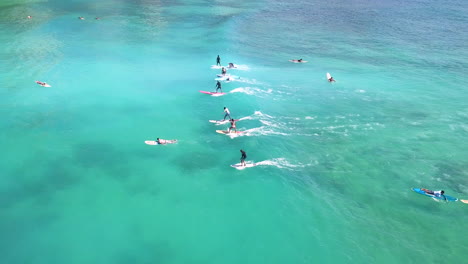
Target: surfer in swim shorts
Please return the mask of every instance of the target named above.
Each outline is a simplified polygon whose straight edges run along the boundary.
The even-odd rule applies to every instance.
[[[158,138],[157,138],[156,142],[159,144],[166,144],[166,140]]]
[[[433,195],[437,197],[442,197],[442,196],[446,197],[444,195],[444,191],[442,190],[438,191],[434,191],[422,188],[420,189],[422,190],[427,194]]]
[[[237,132],[236,125],[236,120],[232,119],[230,119],[230,123],[231,125],[228,129],[228,133],[232,133],[231,132],[233,128],[235,132]]]
[[[225,75],[227,72],[226,68],[222,67],[222,73],[221,71],[222,75]]]
[[[219,54],[216,59],[216,64],[217,66],[221,66]]]
[[[241,157],[240,162],[242,166],[246,166],[245,159],[247,158],[246,153],[246,152],[241,149],[240,152],[242,153]]]
[[[39,81],[36,81],[36,83],[44,87],[45,85],[46,87],[47,83]]]
[[[231,119],[230,112],[228,108],[226,107],[224,107],[224,111],[225,115],[223,119],[223,121],[227,118],[225,117],[229,117],[229,119]]]
[[[327,80],[330,82],[335,82],[334,78],[332,77],[329,77],[331,78]]]
[[[215,91],[217,94],[218,90],[218,89],[222,92],[221,84],[220,81],[217,81],[216,86],[216,91]]]

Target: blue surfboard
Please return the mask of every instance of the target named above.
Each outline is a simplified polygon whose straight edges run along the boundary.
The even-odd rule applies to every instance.
[[[434,195],[428,194],[424,191],[419,188],[413,188],[411,189],[417,193],[427,196],[431,197],[432,198],[441,200],[445,200],[443,196],[445,196],[446,200],[449,201],[457,201],[458,199],[454,197],[446,195],[444,195],[440,197],[438,197]]]

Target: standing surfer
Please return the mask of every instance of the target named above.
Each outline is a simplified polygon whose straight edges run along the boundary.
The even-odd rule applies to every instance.
[[[230,115],[230,112],[228,108],[226,107],[224,107],[224,111],[225,115],[223,119],[223,121],[227,118],[225,117],[229,117],[229,119],[232,119]]]
[[[241,157],[240,162],[242,166],[246,166],[245,159],[247,158],[246,153],[246,152],[241,149],[240,152],[242,153]]]
[[[216,91],[215,92],[217,93],[219,89],[222,93],[222,89],[220,81],[217,81],[216,86]]]
[[[230,123],[231,125],[228,129],[228,133],[231,133],[232,129],[236,132],[237,132],[236,125],[236,120],[232,119],[230,119]]]
[[[220,60],[220,56],[218,55],[216,59],[216,64],[217,66],[221,66]]]

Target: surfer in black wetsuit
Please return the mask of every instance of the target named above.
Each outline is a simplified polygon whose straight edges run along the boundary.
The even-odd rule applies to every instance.
[[[228,68],[236,68],[234,64],[233,63],[229,63]]]
[[[217,81],[216,86],[216,91],[215,92],[217,93],[219,89],[222,93],[222,91],[221,85],[220,81]]]
[[[217,66],[221,66],[219,54],[216,59],[216,64]]]
[[[227,71],[226,68],[222,67],[222,73],[221,71],[222,75],[226,75]]]
[[[240,162],[242,166],[246,166],[245,159],[247,158],[246,153],[246,152],[241,149],[240,152],[242,153],[241,157]]]

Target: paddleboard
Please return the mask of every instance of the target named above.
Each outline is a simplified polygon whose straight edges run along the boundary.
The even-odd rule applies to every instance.
[[[45,87],[50,87],[52,86],[44,82],[44,85],[42,85],[40,81],[34,81],[39,85]]]
[[[330,73],[327,72],[326,75],[328,81],[332,76],[331,77]]]
[[[290,62],[297,63],[305,63],[309,61],[301,60],[303,61],[293,60],[289,60]]]
[[[198,92],[211,95],[224,95],[227,93],[219,92],[215,92],[201,91],[201,90]]]
[[[428,194],[424,191],[419,188],[412,188],[413,191],[420,194],[427,196],[428,196],[434,199],[445,200],[443,196],[442,197],[438,197],[434,195]],[[444,195],[447,201],[457,201],[458,199],[454,197],[446,195]]]
[[[225,120],[209,120],[210,123],[220,124],[224,124],[229,122],[229,120],[227,119]]]
[[[237,134],[244,133],[244,131],[238,131],[236,132],[232,131],[229,133],[228,131],[224,130],[216,130],[217,133],[229,135],[230,134]]]
[[[239,170],[256,166],[256,164],[254,163],[246,163],[244,167],[241,163],[237,163],[237,164],[230,165],[230,166]]]
[[[177,140],[166,140],[166,143],[162,144],[160,144],[156,141],[148,140],[144,142],[149,145],[161,145],[172,144],[177,143]]]

